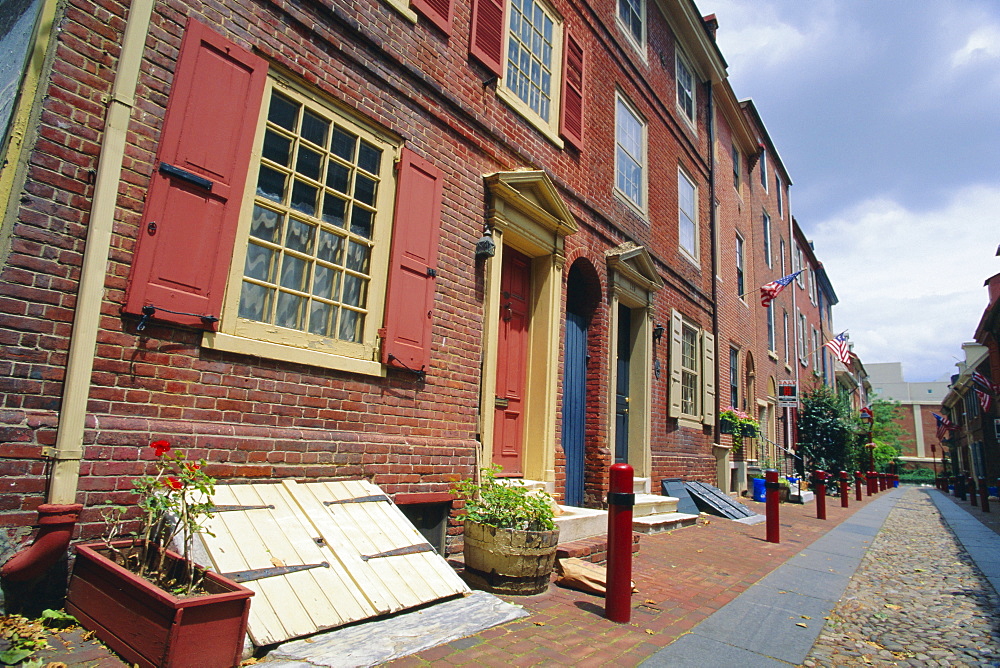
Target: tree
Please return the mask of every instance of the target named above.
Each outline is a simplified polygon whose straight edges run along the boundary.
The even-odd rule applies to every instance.
[[[834,393],[829,387],[820,384],[802,394],[802,407],[799,412],[798,423],[799,444],[803,454],[811,461],[812,466],[829,471],[854,470],[857,459],[857,437],[858,431],[847,398]]]

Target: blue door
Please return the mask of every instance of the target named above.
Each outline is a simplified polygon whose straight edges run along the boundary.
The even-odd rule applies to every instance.
[[[566,319],[565,348],[565,363],[563,380],[562,427],[562,441],[565,460],[566,486],[566,505],[582,507],[584,494],[584,450],[587,341],[587,323],[583,316],[567,312]]]

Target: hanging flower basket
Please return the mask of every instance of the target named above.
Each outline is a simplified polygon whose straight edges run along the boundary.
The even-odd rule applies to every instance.
[[[721,434],[733,434],[736,422],[730,418],[724,415],[722,415],[719,422],[720,430]]]
[[[744,411],[729,406],[720,411],[719,418],[720,433],[732,435],[733,452],[738,452],[742,447],[744,438],[758,438],[760,433],[759,426],[756,420]]]

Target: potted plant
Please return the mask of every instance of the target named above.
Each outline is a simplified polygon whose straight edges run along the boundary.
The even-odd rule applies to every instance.
[[[191,462],[162,439],[151,444],[155,452],[156,474],[140,478],[132,483],[139,496],[138,506],[143,511],[141,531],[121,539],[121,509],[105,518],[111,526],[105,541],[76,546],[76,556],[65,607],[86,628],[126,660],[144,667],[195,666],[231,667],[240,662],[253,591],[198,566],[189,557],[190,540],[211,516],[214,480],[204,472],[205,461]],[[168,549],[178,538],[183,555]]]
[[[474,586],[498,593],[526,595],[539,593],[547,589],[554,564],[559,532],[554,523],[554,502],[548,494],[539,490],[530,490],[518,481],[509,481],[496,478],[501,468],[495,465],[480,471],[480,481],[467,480],[455,485],[456,494],[466,502],[460,519],[464,520],[464,552],[466,576]]]
[[[757,438],[760,432],[759,423],[755,419],[745,412],[732,406],[728,406],[719,413],[720,432],[724,434],[732,434],[733,452],[738,452],[742,447],[744,438]]]

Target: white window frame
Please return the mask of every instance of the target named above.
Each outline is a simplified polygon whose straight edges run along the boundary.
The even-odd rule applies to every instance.
[[[763,248],[766,265],[770,268],[773,266],[773,258],[771,236],[771,219],[765,210],[762,214]]]
[[[785,240],[783,238],[779,238],[779,249],[780,257],[781,273],[783,277],[788,274],[787,268],[786,255],[787,248]]]
[[[760,173],[760,181],[765,193],[768,192],[768,181],[767,158],[767,153],[765,148],[761,148],[758,164]]]
[[[638,16],[640,36],[636,36],[631,27],[621,16],[623,4],[628,3],[630,11],[633,3],[628,0],[617,0],[615,6],[615,11],[616,23],[631,45],[645,58],[646,45],[647,41],[647,17],[646,0],[634,0],[638,7],[635,12]]]
[[[784,358],[785,363],[788,364],[790,360],[789,335],[789,318],[787,310],[783,308],[783,336]]]
[[[363,120],[344,111],[333,101],[271,75],[268,79],[260,114],[247,187],[243,197],[243,205],[218,332],[205,333],[202,344],[207,348],[370,375],[384,375],[384,369],[377,359],[378,331],[383,322],[396,191],[395,167],[400,147],[398,140],[383,134]],[[262,165],[269,106],[275,92],[309,109],[313,114],[347,130],[382,150],[371,238],[364,321],[359,342],[350,342],[241,317],[239,309],[251,228],[256,205],[281,208],[285,215],[311,223],[321,220],[319,213],[309,216],[257,194],[258,171]],[[293,143],[293,151],[297,151],[298,143]]]
[[[614,192],[642,216],[646,217],[648,196],[647,129],[647,123],[625,96],[616,91],[615,104],[615,169]],[[622,165],[620,159],[622,153],[632,162],[638,165],[640,172],[639,196],[641,201],[636,202],[630,194],[619,186],[619,177],[621,173]],[[624,119],[633,121],[637,124],[640,137],[640,148],[641,154],[638,158],[622,145],[622,115],[624,111]]]
[[[700,418],[702,412],[700,408],[701,382],[701,349],[699,332],[698,328],[685,321],[682,325],[682,345],[681,368],[682,381],[681,396],[681,414],[693,418]],[[693,338],[691,361],[693,361],[693,366],[688,366],[684,349]],[[692,395],[689,400],[685,398],[685,390],[689,390]],[[689,407],[694,410],[684,410]]]
[[[742,170],[742,155],[736,145],[732,143],[731,148],[731,157],[733,165],[733,170],[734,188],[742,197],[742,183],[743,179]]]
[[[746,287],[745,274],[745,251],[744,240],[738,232],[735,236],[735,259],[734,257],[736,272],[736,286],[737,294],[740,299],[745,301],[745,297],[744,292]]]
[[[678,109],[683,117],[692,129],[696,129],[697,113],[697,78],[690,62],[678,48],[675,52],[675,101]],[[690,87],[682,86],[685,73],[689,81]],[[690,110],[686,108],[686,102],[690,102]],[[684,94],[682,99],[682,89]]]
[[[796,243],[795,250],[797,261],[797,267],[792,269],[807,269],[804,252],[800,246]],[[803,272],[797,275],[796,282],[800,288],[805,288],[805,281],[806,271],[801,271]]]
[[[798,355],[800,362],[803,366],[807,366],[808,332],[808,325],[806,317],[800,310],[798,314],[799,322],[798,348],[799,347]]]
[[[550,60],[548,66],[550,74],[548,95],[550,100],[547,119],[533,108],[529,102],[522,99],[512,86],[511,82],[512,74],[510,58],[511,19],[514,9],[512,0],[504,0],[503,44],[502,73],[496,87],[496,94],[534,126],[548,139],[560,148],[564,147],[564,141],[559,135],[559,124],[563,68],[564,31],[562,16],[545,0],[530,0],[553,22]]]
[[[768,305],[766,309],[767,340],[768,352],[776,354],[776,327],[774,315],[774,304],[772,300]]]
[[[698,187],[682,168],[678,168],[678,246],[681,251],[692,259],[695,263],[699,263],[699,246],[698,197]],[[682,205],[682,187],[690,187],[693,211],[689,212],[685,211]],[[693,248],[689,248],[684,245],[684,229],[685,225],[691,228]]]
[[[779,175],[775,174],[775,178],[778,219],[783,219],[784,213],[784,209],[782,185],[782,181]]]
[[[714,424],[716,416],[715,405],[717,397],[715,383],[716,359],[715,338],[712,334],[686,318],[674,308],[671,313],[669,367],[668,416],[677,419],[681,426],[693,428]],[[689,360],[684,360],[685,333],[694,335],[694,367],[688,366]],[[686,386],[694,395],[684,398],[685,378],[689,379]],[[694,374],[694,383],[690,382],[691,374]]]

